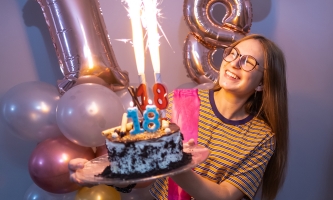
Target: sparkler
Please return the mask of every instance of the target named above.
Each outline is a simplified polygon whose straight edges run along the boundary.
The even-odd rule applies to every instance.
[[[142,110],[145,110],[146,105],[148,105],[148,98],[145,75],[144,70],[145,72],[145,62],[144,49],[143,32],[141,23],[142,1],[140,0],[124,0],[124,1],[127,5],[127,10],[129,14],[129,16],[131,20],[133,44],[135,56],[136,63],[139,77],[140,85],[138,88],[137,92],[137,96],[141,96],[141,104],[140,106]]]
[[[160,36],[158,32],[158,23],[157,19],[159,12],[157,8],[157,0],[143,0],[144,6],[144,16],[148,37],[148,45],[150,53],[152,63],[154,71],[155,83],[153,87],[154,97],[154,101],[155,105],[159,108],[161,112],[161,116],[164,117],[165,115],[165,110],[168,104],[167,96],[167,91],[165,87],[161,82],[160,67],[160,59],[159,46],[160,46],[159,42]]]
[[[148,104],[148,99],[146,83],[144,71],[144,53],[143,38],[141,20],[145,20],[143,22],[147,31],[148,39],[148,46],[154,71],[155,83],[153,87],[154,97],[154,102],[157,107],[162,111],[167,107],[168,102],[166,97],[167,91],[165,87],[161,82],[160,67],[160,63],[159,42],[160,36],[157,30],[161,29],[158,23],[157,18],[160,13],[157,7],[157,0],[124,0],[128,6],[128,11],[131,21],[132,26],[133,42],[137,67],[139,76],[140,84],[137,91],[137,96],[141,96],[141,107],[143,111]],[[162,116],[164,116],[164,112],[162,112]]]

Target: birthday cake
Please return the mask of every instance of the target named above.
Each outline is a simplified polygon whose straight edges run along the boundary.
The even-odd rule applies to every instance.
[[[106,144],[108,151],[108,158],[110,162],[110,166],[106,167],[102,173],[98,175],[103,177],[110,178],[131,179],[148,177],[164,173],[187,164],[191,162],[191,154],[183,152],[183,137],[179,127],[173,123],[169,123],[165,120],[158,119],[162,124],[158,129],[153,132],[149,129],[137,134],[131,134],[131,132],[135,126],[132,122],[126,124],[123,128],[119,127],[103,131],[102,133],[106,138]],[[142,127],[142,121],[139,126]]]

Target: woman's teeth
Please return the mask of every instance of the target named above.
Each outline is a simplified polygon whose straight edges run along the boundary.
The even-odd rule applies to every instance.
[[[238,77],[234,74],[229,71],[226,71],[226,74],[230,77],[236,79],[238,79]]]

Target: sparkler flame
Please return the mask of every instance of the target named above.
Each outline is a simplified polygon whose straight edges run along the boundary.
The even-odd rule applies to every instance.
[[[143,32],[141,23],[141,19],[142,1],[140,0],[123,0],[122,2],[126,3],[127,5],[127,9],[129,16],[131,20],[132,32],[132,40],[134,49],[135,57],[138,73],[140,75],[144,74],[145,68],[144,46],[143,36]]]
[[[157,8],[157,1],[155,0],[143,0],[144,8],[144,18],[146,26],[146,28],[148,36],[148,45],[151,57],[151,59],[155,74],[156,73],[160,73],[160,63],[159,42],[160,36],[158,32],[158,26],[157,17],[159,13],[159,11]]]
[[[157,19],[162,16],[159,9],[157,9],[158,4],[157,0],[121,0],[126,5],[129,17],[130,17],[132,26],[132,37],[133,35],[132,43],[134,48],[137,67],[140,83],[146,84],[144,72],[145,70],[144,44],[144,40],[142,26],[146,29],[147,42],[154,71],[155,77],[155,83],[161,82],[160,69],[160,54],[159,47],[160,45],[159,40],[161,37],[159,34],[159,30],[165,38],[169,45],[171,48],[171,46]],[[121,39],[121,41],[127,42],[129,40]]]

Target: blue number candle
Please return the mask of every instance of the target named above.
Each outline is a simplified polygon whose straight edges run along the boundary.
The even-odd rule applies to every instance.
[[[127,109],[127,116],[128,118],[132,118],[133,122],[133,130],[130,131],[130,134],[135,135],[141,133],[145,132],[144,131],[144,129],[140,128],[140,124],[138,116],[138,108],[136,107],[131,107]]]
[[[156,132],[160,127],[160,123],[158,119],[159,119],[159,113],[158,113],[155,105],[148,105],[147,104],[146,109],[143,114],[143,119],[144,119],[143,123],[143,127],[146,131],[151,132]],[[154,115],[153,117],[149,117],[149,113],[153,113]]]

